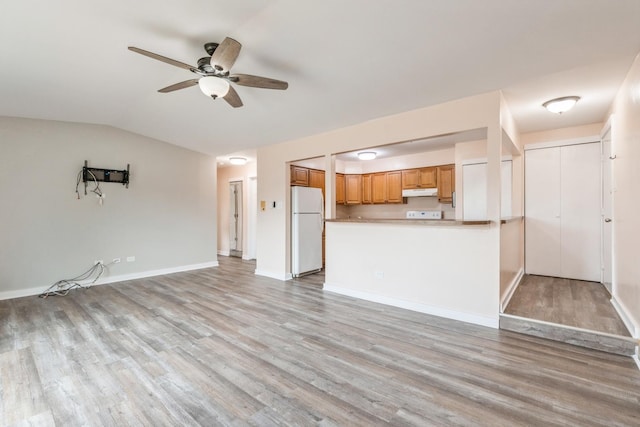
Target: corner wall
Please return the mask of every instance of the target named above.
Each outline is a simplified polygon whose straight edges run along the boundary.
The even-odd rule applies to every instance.
[[[107,126],[0,117],[0,197],[3,201],[0,217],[2,244],[0,248],[0,299],[40,293],[57,280],[74,277],[90,268],[97,258],[109,262],[114,258],[121,258],[122,262],[109,267],[104,280],[139,277],[187,269],[216,265],[216,166],[214,158],[162,142]],[[99,205],[96,196],[91,192],[84,196],[84,185],[80,184],[81,199],[77,200],[75,192],[76,178],[86,159],[93,168],[125,169],[128,162],[131,166],[130,188],[114,183],[101,183],[100,187],[106,195],[103,206]],[[125,262],[129,256],[135,256],[135,262]]]

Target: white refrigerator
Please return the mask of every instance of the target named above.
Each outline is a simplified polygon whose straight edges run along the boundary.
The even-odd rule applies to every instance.
[[[291,229],[292,276],[297,277],[308,273],[312,273],[322,269],[322,236],[324,225],[324,202],[321,189],[316,188],[293,186],[291,190],[291,204],[292,208]]]

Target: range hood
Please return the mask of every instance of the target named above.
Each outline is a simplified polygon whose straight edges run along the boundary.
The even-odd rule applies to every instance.
[[[432,197],[437,196],[438,191],[437,188],[422,188],[418,189],[408,189],[402,190],[402,197]]]

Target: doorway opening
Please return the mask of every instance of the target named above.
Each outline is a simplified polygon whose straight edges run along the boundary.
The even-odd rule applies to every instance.
[[[242,185],[242,181],[234,181],[229,183],[230,205],[229,220],[229,256],[242,257],[242,244],[243,206]]]

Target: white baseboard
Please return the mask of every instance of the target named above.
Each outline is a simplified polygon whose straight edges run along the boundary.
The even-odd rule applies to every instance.
[[[505,309],[508,305],[512,297],[520,283],[524,275],[524,270],[522,267],[517,274],[508,287],[504,297],[501,301],[500,306],[500,312],[503,313]]]
[[[499,317],[497,313],[495,318],[482,316],[423,304],[390,297],[351,289],[324,283],[323,290],[360,299],[406,309],[414,311],[446,318],[498,329],[499,325]]]
[[[253,258],[247,255],[244,255],[243,253],[242,260],[250,261],[248,260],[254,260],[257,258],[253,257]]]
[[[289,273],[282,274],[258,269],[257,268],[254,272],[255,276],[256,275],[267,277],[283,281],[291,280],[293,276]]]
[[[217,254],[223,256],[228,256],[230,255],[230,251],[228,250],[219,250],[218,249]]]
[[[107,276],[103,276],[90,286],[95,286],[119,282],[144,278],[194,270],[219,266],[218,260],[204,263],[194,264],[154,270],[140,272],[121,275]],[[25,289],[10,291],[0,292],[0,300],[10,299],[30,296],[39,295],[47,289],[45,286]],[[85,285],[90,284],[90,281],[78,282]]]
[[[621,301],[617,300],[613,295],[610,301],[631,335],[632,336],[637,339],[640,338],[640,329],[635,323],[632,319],[632,317],[628,314],[629,312],[625,305]]]

